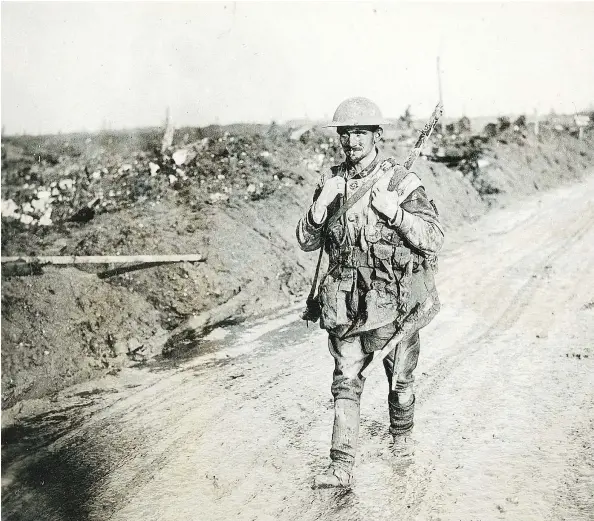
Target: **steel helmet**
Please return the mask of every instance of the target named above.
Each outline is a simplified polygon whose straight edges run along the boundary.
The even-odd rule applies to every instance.
[[[353,97],[345,100],[339,105],[334,114],[332,122],[324,126],[327,127],[364,126],[377,126],[392,125],[393,123],[384,119],[378,106],[372,101],[363,97]]]

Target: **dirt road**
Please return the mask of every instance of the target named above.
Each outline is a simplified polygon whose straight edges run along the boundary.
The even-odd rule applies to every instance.
[[[417,370],[416,455],[407,461],[392,460],[387,453],[387,385],[380,371],[368,378],[362,404],[362,424],[355,485],[351,492],[313,491],[310,487],[312,474],[326,466],[333,412],[330,390],[332,365],[323,332],[298,320],[296,308],[247,326],[213,331],[200,356],[173,364],[124,371],[122,375],[63,391],[54,400],[25,403],[4,414],[2,518],[20,520],[99,520],[140,521],[322,519],[353,520],[593,520],[594,505],[594,176],[588,182],[550,192],[493,213],[450,236],[437,279],[444,307],[437,319],[422,332],[421,359]]]

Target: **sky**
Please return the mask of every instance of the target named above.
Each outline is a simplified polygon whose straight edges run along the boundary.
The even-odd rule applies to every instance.
[[[415,117],[427,118],[438,99],[437,59],[439,55],[445,116],[455,117],[545,112],[570,113],[594,106],[594,2],[518,3],[318,2],[2,2],[1,122],[7,134],[26,133],[35,134],[162,125],[168,106],[175,126],[200,126],[216,123],[285,121],[298,118],[330,119],[337,105],[348,96],[365,96],[375,100],[386,117],[398,117],[409,104]]]

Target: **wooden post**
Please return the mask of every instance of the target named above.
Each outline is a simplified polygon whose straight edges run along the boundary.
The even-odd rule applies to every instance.
[[[43,265],[47,264],[60,265],[94,264],[129,263],[163,263],[186,262],[201,262],[206,260],[201,254],[175,254],[173,255],[121,255],[99,256],[23,256],[1,257],[1,263],[31,263]]]
[[[172,146],[175,129],[173,124],[172,124],[169,107],[167,107],[165,129],[161,144],[161,153],[165,154],[170,147]]]
[[[443,106],[442,90],[441,73],[440,62],[440,58],[438,55],[437,60],[437,65],[438,85],[439,99],[439,103]]]

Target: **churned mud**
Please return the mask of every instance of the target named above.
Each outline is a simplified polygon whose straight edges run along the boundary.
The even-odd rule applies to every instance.
[[[296,306],[255,322],[217,328],[202,340],[200,354],[145,365],[60,391],[51,398],[24,401],[3,412],[2,507],[4,519],[156,521],[316,519],[359,520],[589,520],[594,510],[594,178],[529,197],[460,227],[449,236],[437,279],[444,307],[433,323],[421,332],[421,358],[417,369],[416,454],[407,460],[394,460],[387,451],[387,386],[380,370],[368,378],[363,398],[359,454],[352,491],[312,491],[311,476],[327,464],[332,418],[331,378],[332,360],[327,351],[324,332],[299,320]]]

